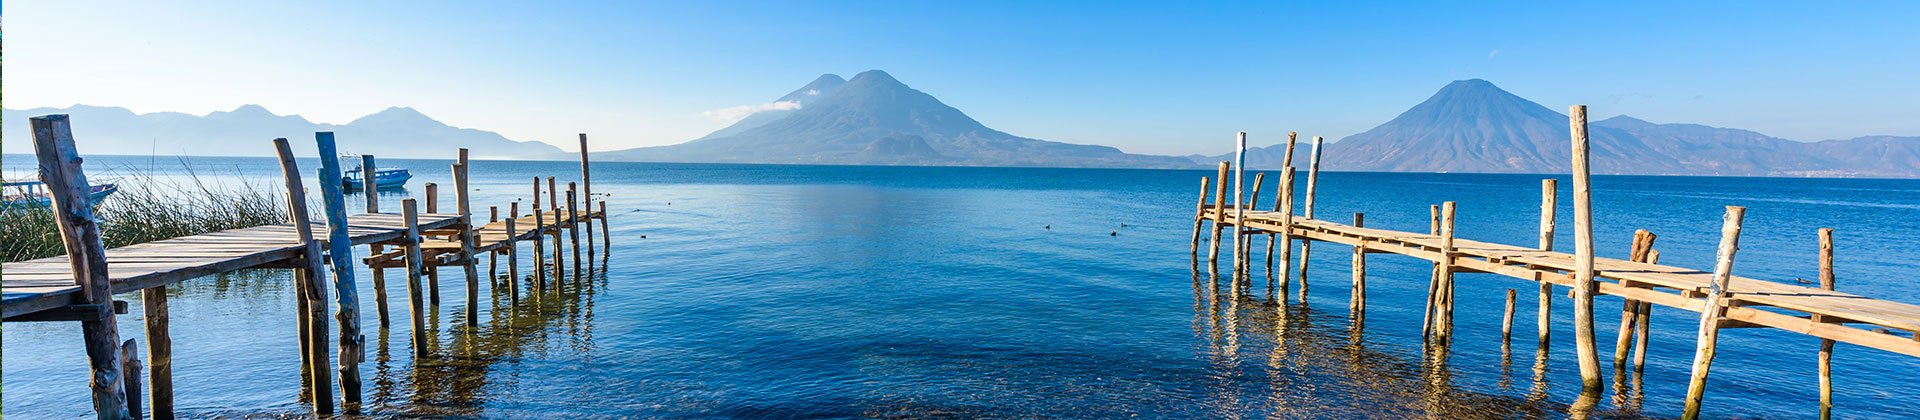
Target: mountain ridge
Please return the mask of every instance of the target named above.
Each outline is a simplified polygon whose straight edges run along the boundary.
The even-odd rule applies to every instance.
[[[177,112],[136,113],[125,108],[81,104],[60,108],[2,109],[0,116],[5,122],[4,140],[6,153],[33,153],[28,117],[50,114],[68,114],[72,119],[77,145],[82,153],[191,155],[196,156],[273,156],[273,150],[265,141],[280,137],[298,139],[319,131],[335,131],[341,151],[399,158],[444,158],[452,155],[457,148],[468,147],[477,158],[518,158],[561,154],[563,149],[538,141],[516,141],[491,131],[450,126],[410,107],[395,106],[353,120],[345,124],[315,123],[298,114],[278,115],[258,104],[246,104],[229,111],[215,111],[200,115]],[[317,152],[311,141],[293,141],[297,152],[309,155]]]

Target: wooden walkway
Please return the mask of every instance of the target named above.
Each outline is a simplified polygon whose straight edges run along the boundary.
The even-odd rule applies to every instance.
[[[306,245],[300,241],[292,224],[281,224],[231,230],[133,245],[106,250],[112,293],[117,294],[170,285],[195,278],[249,268],[292,268]],[[8,320],[75,304],[80,287],[74,284],[72,269],[66,255],[34,260],[5,263],[0,269],[4,276],[0,281],[0,309]],[[349,223],[352,246],[397,241],[404,236],[407,227],[399,214],[364,214],[351,216]],[[456,228],[461,216],[452,214],[423,214],[418,222],[423,229]],[[325,231],[325,223],[313,223],[315,231]]]
[[[195,278],[252,268],[293,269],[305,389],[317,417],[334,413],[334,369],[328,362],[337,361],[339,401],[349,415],[359,412],[362,400],[359,365],[365,358],[355,264],[370,266],[379,326],[390,323],[385,268],[403,268],[406,294],[403,305],[412,323],[414,355],[427,356],[431,344],[423,316],[439,304],[438,266],[461,266],[466,276],[466,326],[478,327],[479,282],[492,282],[494,293],[510,294],[512,304],[520,303],[519,241],[534,241],[531,286],[538,292],[550,280],[556,288],[566,280],[562,248],[571,248],[572,271],[577,281],[595,255],[593,222],[600,219],[601,253],[610,247],[605,200],[594,200],[588,176],[586,135],[580,135],[581,180],[566,183],[564,194],[555,178],[533,179],[531,214],[519,216],[519,202],[510,203],[507,219],[478,224],[469,201],[467,149],[460,149],[452,170],[455,213],[438,212],[438,185],[426,182],[424,212],[413,198],[402,199],[400,213],[380,213],[378,193],[366,193],[366,214],[347,215],[333,132],[314,133],[321,159],[319,191],[324,204],[321,219],[309,216],[301,171],[286,139],[274,139],[287,192],[289,223],[236,229],[104,250],[86,179],[66,115],[31,117],[41,179],[49,186],[55,223],[68,255],[0,264],[0,307],[5,321],[80,321],[85,345],[95,414],[102,419],[142,418],[141,375],[146,368],[152,419],[173,419],[171,353],[166,288]],[[138,358],[135,340],[120,340],[115,315],[126,313],[127,303],[113,300],[113,294],[141,292],[145,315],[148,364]],[[365,179],[374,179],[373,156],[361,156]],[[370,257],[354,261],[354,246],[369,246]],[[488,256],[489,276],[477,271],[482,255]],[[499,259],[507,260],[507,276],[499,276]],[[332,325],[338,325],[338,340],[327,337]],[[329,343],[338,343],[338,352],[329,354]],[[500,219],[498,206],[489,219]]]
[[[1732,275],[1746,208],[1727,206],[1713,269],[1703,270],[1658,264],[1657,236],[1644,230],[1636,232],[1629,259],[1597,258],[1594,249],[1586,106],[1573,106],[1569,113],[1572,142],[1573,253],[1553,251],[1558,194],[1555,179],[1542,180],[1539,245],[1530,247],[1481,242],[1455,237],[1453,202],[1432,205],[1429,232],[1406,232],[1363,227],[1364,215],[1355,213],[1351,225],[1315,218],[1315,200],[1323,139],[1315,136],[1306,169],[1304,204],[1295,214],[1295,136],[1289,134],[1271,208],[1260,210],[1260,188],[1266,174],[1256,172],[1247,195],[1244,165],[1221,161],[1215,178],[1202,177],[1193,222],[1192,253],[1197,270],[1204,224],[1212,223],[1207,264],[1216,268],[1223,246],[1232,249],[1232,294],[1243,297],[1251,288],[1253,238],[1265,236],[1269,294],[1281,301],[1287,299],[1291,281],[1298,277],[1300,299],[1307,297],[1307,262],[1316,241],[1352,246],[1351,311],[1359,318],[1366,308],[1366,260],[1368,254],[1398,254],[1428,261],[1434,264],[1423,313],[1422,332],[1424,346],[1443,361],[1452,335],[1455,273],[1491,273],[1531,282],[1539,288],[1539,341],[1544,350],[1551,334],[1555,287],[1566,287],[1571,299],[1577,359],[1581,376],[1581,396],[1571,409],[1576,418],[1591,415],[1602,387],[1594,296],[1606,295],[1624,298],[1613,355],[1616,389],[1631,352],[1636,379],[1644,366],[1651,307],[1657,305],[1696,313],[1700,320],[1683,414],[1686,419],[1698,418],[1721,328],[1769,328],[1820,338],[1817,356],[1822,418],[1832,414],[1831,354],[1835,343],[1847,343],[1920,358],[1920,305],[1834,291],[1832,229],[1816,230],[1819,248],[1819,288]],[[1517,293],[1508,289],[1502,332],[1503,346],[1510,341]],[[1238,159],[1244,159],[1247,135],[1240,133]],[[1300,240],[1296,267],[1294,239]],[[1223,232],[1231,232],[1231,246],[1222,236]],[[1275,271],[1276,247],[1280,268]]]

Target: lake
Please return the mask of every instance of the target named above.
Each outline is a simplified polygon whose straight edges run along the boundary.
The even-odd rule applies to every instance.
[[[1196,281],[1187,248],[1199,179],[1212,171],[595,163],[593,191],[608,194],[613,246],[595,272],[562,292],[514,306],[483,291],[478,329],[464,327],[463,279],[456,269],[443,276],[443,303],[431,314],[432,356],[416,360],[410,353],[402,282],[392,282],[396,322],[381,329],[365,302],[367,413],[382,416],[441,415],[496,417],[1368,417],[1560,417],[1579,393],[1570,303],[1559,289],[1554,342],[1542,364],[1536,364],[1534,284],[1490,274],[1458,275],[1455,345],[1446,366],[1422,367],[1420,321],[1430,263],[1381,253],[1370,257],[1368,315],[1358,331],[1347,314],[1349,247],[1321,243],[1312,255],[1309,298],[1280,311],[1264,297],[1235,302]],[[1654,231],[1663,264],[1710,269],[1725,204],[1749,207],[1735,274],[1784,282],[1816,278],[1816,228],[1834,227],[1839,290],[1920,304],[1920,180],[1598,176],[1593,183],[1597,243],[1602,257],[1624,258],[1634,229]],[[256,270],[190,281],[170,290],[177,406],[184,417],[303,414],[293,289],[286,270]],[[1541,175],[1322,173],[1316,214],[1343,224],[1362,211],[1369,227],[1425,231],[1429,204],[1457,200],[1459,237],[1523,246],[1535,243]],[[1725,329],[1704,406],[1709,417],[1812,417],[1817,411],[1814,338],[1768,329]],[[4,408],[16,418],[88,417],[85,359],[76,323],[7,323],[4,330]],[[1920,418],[1920,359],[1841,343],[1835,352],[1836,415],[1866,418]],[[1692,357],[1698,314],[1657,307],[1642,389],[1600,403],[1604,415],[1677,417]],[[532,176],[578,177],[577,162],[474,161],[476,212],[530,195]],[[191,158],[183,162],[202,178],[277,188],[277,161],[266,158]],[[95,180],[141,171],[163,178],[183,176],[182,159],[96,156],[86,162]],[[382,194],[389,212],[428,181],[450,186],[449,160],[390,160],[382,165],[411,168],[416,176],[405,192]],[[1595,305],[1606,377],[1621,300],[1602,296]],[[1513,349],[1503,354],[1499,337],[1504,292],[1519,290]],[[1572,250],[1570,182],[1561,177],[1559,249]],[[133,313],[121,316],[121,335],[144,342],[136,293]],[[31,176],[32,156],[7,155],[6,177]],[[362,266],[359,297],[369,303],[374,293]]]

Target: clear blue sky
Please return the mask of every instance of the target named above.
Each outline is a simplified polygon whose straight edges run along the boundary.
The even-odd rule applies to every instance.
[[[175,5],[15,0],[4,4],[6,107],[15,109],[80,103],[201,114],[258,102],[273,111],[336,124],[395,105],[414,107],[449,124],[498,131],[512,138],[567,144],[572,132],[592,133],[598,150],[676,143],[724,126],[710,111],[768,102],[822,74],[881,69],[998,129],[1033,138],[1113,145],[1134,153],[1224,153],[1234,131],[1249,131],[1254,145],[1272,144],[1290,130],[1337,139],[1386,121],[1454,79],[1482,78],[1555,109],[1585,102],[1597,118],[1625,113],[1656,122],[1690,122],[1750,129],[1801,141],[1875,134],[1920,135],[1920,2],[1517,2],[1493,4],[1179,5],[1108,2],[672,2],[645,4],[467,2],[201,2]]]

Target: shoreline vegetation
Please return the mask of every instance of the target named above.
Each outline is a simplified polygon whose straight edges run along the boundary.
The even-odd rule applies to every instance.
[[[183,178],[166,179],[138,169],[124,168],[98,179],[94,183],[106,182],[110,177],[119,187],[119,191],[95,204],[95,215],[101,226],[104,245],[108,249],[173,238],[284,222],[289,219],[283,195],[271,189],[250,182],[210,183],[194,172],[183,158],[181,165],[188,168]],[[0,262],[15,262],[63,255],[65,251],[49,210],[45,208],[0,209]]]

